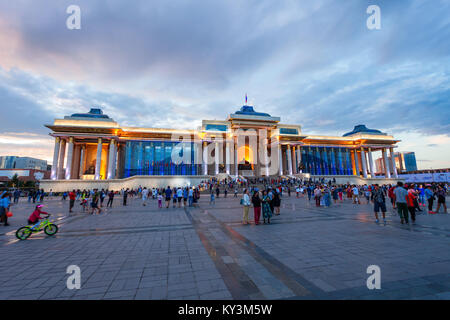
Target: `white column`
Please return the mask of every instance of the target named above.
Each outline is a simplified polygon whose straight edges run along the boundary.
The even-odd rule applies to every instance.
[[[208,151],[207,142],[203,142],[203,160],[202,158],[203,164],[203,175],[208,175],[208,165],[207,161],[208,157],[207,153]]]
[[[296,157],[296,150],[297,146],[295,145],[293,145],[291,154],[293,174],[294,174],[298,173],[298,169]]]
[[[60,138],[56,136],[55,140],[54,153],[53,157],[53,161],[51,173],[51,178],[52,180],[56,180],[58,176],[58,165],[60,146]]]
[[[115,141],[113,138],[110,142],[109,148],[108,167],[107,175],[107,179],[112,179],[114,178],[115,158],[114,156],[115,152]]]
[[[97,151],[96,159],[95,174],[95,180],[99,180],[100,178],[101,163],[102,145],[102,139],[100,138],[98,138]]]
[[[289,145],[287,145],[287,154],[286,154],[288,161],[288,165],[289,175],[293,176],[292,159],[291,146]]]
[[[228,140],[226,143],[226,172],[229,176],[230,172],[230,164],[231,160],[230,147],[230,143]]]
[[[265,164],[265,175],[268,176],[269,176],[269,166],[270,166],[268,154],[268,149],[269,145],[267,137],[265,140],[265,145],[263,147],[263,153]]]
[[[279,174],[280,176],[283,175],[283,171],[282,154],[282,147],[279,143],[279,141],[277,146],[278,150],[279,166]]]
[[[365,151],[363,147],[361,147],[361,158],[363,174],[364,178],[368,179],[367,178],[368,176],[367,173],[367,163],[366,158]]]
[[[355,164],[356,172],[356,176],[359,176],[360,175],[358,154],[356,149],[354,149],[354,156]]]
[[[84,175],[85,165],[84,167],[85,161],[85,152],[86,146],[84,145],[81,146],[80,156],[79,173],[79,178],[80,178]]]
[[[387,178],[391,178],[390,168],[389,168],[390,166],[388,160],[386,148],[383,148],[383,155],[385,166],[385,177]]]
[[[220,157],[219,142],[216,141],[215,144],[215,173],[216,175],[219,174],[219,167]]]
[[[63,139],[61,139],[60,144],[59,162],[58,165],[58,179],[64,179],[64,163],[65,157],[66,141]]]
[[[73,152],[73,148],[74,146],[73,141],[73,137],[69,137],[68,147],[67,154],[67,160],[65,172],[65,179],[67,180],[71,179],[72,168]]]
[[[395,160],[394,150],[391,146],[390,151],[392,166],[393,174],[394,178],[398,178],[398,176]]]
[[[368,148],[369,167],[370,169],[371,178],[375,178],[374,167],[373,161],[372,152],[371,148]]]
[[[234,146],[234,156],[233,154],[235,161],[235,176],[237,179],[239,175],[238,168],[239,163],[238,162],[238,154],[237,141],[237,137],[234,141],[235,145]]]
[[[117,141],[114,140],[114,144],[113,159],[112,164],[113,162],[112,169],[112,174],[111,179],[115,179],[116,178],[117,166],[117,160],[118,148]]]
[[[298,169],[300,166],[302,160],[301,157],[301,147],[299,146],[298,145],[296,151],[297,153],[297,172],[300,173],[303,171],[299,169]]]

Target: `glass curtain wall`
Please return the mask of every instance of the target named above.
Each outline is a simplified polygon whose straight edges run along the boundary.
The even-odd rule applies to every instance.
[[[191,142],[184,143],[168,141],[126,141],[125,160],[125,165],[124,176],[127,177],[138,175],[157,175],[161,176],[168,175],[197,175],[201,172],[199,164],[194,164],[194,157],[196,145]],[[176,157],[171,157],[173,153]],[[180,161],[175,161],[177,157]]]

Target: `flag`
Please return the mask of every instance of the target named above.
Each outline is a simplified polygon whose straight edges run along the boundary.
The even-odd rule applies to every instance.
[[[245,102],[247,105],[247,93],[245,96]]]

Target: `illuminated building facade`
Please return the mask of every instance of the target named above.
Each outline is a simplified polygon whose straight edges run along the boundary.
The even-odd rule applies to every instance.
[[[226,120],[203,120],[201,128],[189,130],[154,128],[122,127],[99,109],[92,109],[87,113],[79,113],[56,120],[46,127],[52,130],[51,134],[55,139],[53,163],[51,180],[100,180],[123,179],[136,176],[228,176],[232,177],[289,176],[358,176],[363,179],[375,178],[375,167],[372,155],[373,151],[381,151],[385,162],[395,157],[388,156],[388,152],[392,155],[397,142],[392,136],[362,125],[355,126],[354,130],[341,136],[331,136],[309,135],[302,132],[300,125],[289,125],[280,123],[280,118],[256,111],[250,106],[245,105],[238,111],[229,115]],[[390,165],[385,173],[385,178],[398,178],[396,166]]]

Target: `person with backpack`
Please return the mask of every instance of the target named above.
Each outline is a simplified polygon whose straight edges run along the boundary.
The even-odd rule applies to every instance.
[[[374,204],[374,211],[376,220],[374,221],[378,224],[379,220],[378,214],[380,210],[381,210],[383,218],[383,221],[386,225],[386,219],[385,215],[387,210],[386,211],[385,196],[383,190],[380,188],[378,184],[375,184],[373,190],[371,194],[371,199]]]

